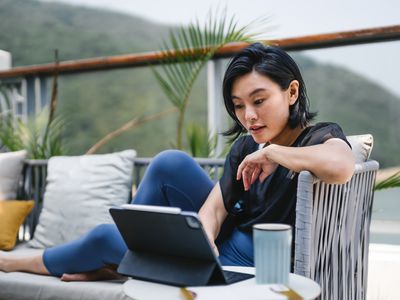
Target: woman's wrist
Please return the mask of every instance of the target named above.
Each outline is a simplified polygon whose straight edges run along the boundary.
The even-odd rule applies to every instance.
[[[274,161],[273,158],[273,154],[275,150],[276,152],[276,147],[279,145],[273,144],[269,144],[263,148],[263,154],[266,160],[270,161]]]

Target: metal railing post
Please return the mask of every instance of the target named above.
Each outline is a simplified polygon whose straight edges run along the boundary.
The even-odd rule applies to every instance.
[[[43,108],[48,102],[47,96],[48,94],[46,81],[45,77],[36,76],[34,77],[26,77],[26,108],[24,112],[24,117],[35,115],[40,112]]]

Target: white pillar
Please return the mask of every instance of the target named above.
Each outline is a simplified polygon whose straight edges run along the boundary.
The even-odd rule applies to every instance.
[[[0,50],[0,71],[8,70],[11,69],[11,62],[12,60],[11,53],[3,50]]]
[[[218,133],[217,147],[214,156],[218,156],[223,150],[224,146],[224,142],[223,138],[220,134],[225,130],[225,126],[226,121],[224,104],[223,103],[222,90],[223,74],[225,65],[222,59],[218,59],[216,60],[209,60],[207,67],[207,79],[208,101],[208,130],[211,137]]]

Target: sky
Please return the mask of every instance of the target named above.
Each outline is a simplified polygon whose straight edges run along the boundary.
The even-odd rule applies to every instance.
[[[168,24],[184,25],[197,19],[204,21],[210,9],[226,8],[229,16],[235,16],[240,25],[245,25],[259,17],[269,17],[268,38],[272,39],[370,28],[395,25],[400,25],[400,0],[333,0],[329,1],[319,0],[232,0],[228,1],[206,0],[155,0],[151,1],[135,0],[44,0],[42,1],[62,2],[77,5],[104,8],[138,16],[157,22]],[[338,64],[354,71],[386,87],[395,94],[400,96],[400,77],[398,73],[400,66],[400,41],[356,46],[339,47],[327,49],[304,51],[304,53],[322,62]]]

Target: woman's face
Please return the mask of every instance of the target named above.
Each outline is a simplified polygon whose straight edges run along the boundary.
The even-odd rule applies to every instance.
[[[285,135],[285,130],[289,130],[288,122],[289,116],[289,106],[295,103],[298,97],[298,88],[299,84],[297,80],[293,80],[290,84],[287,90],[282,90],[280,86],[268,77],[257,72],[253,71],[236,79],[233,84],[232,89],[232,100],[236,116],[240,122],[248,131],[252,136],[256,143],[264,143],[268,142],[280,144],[283,144],[283,138]]]

